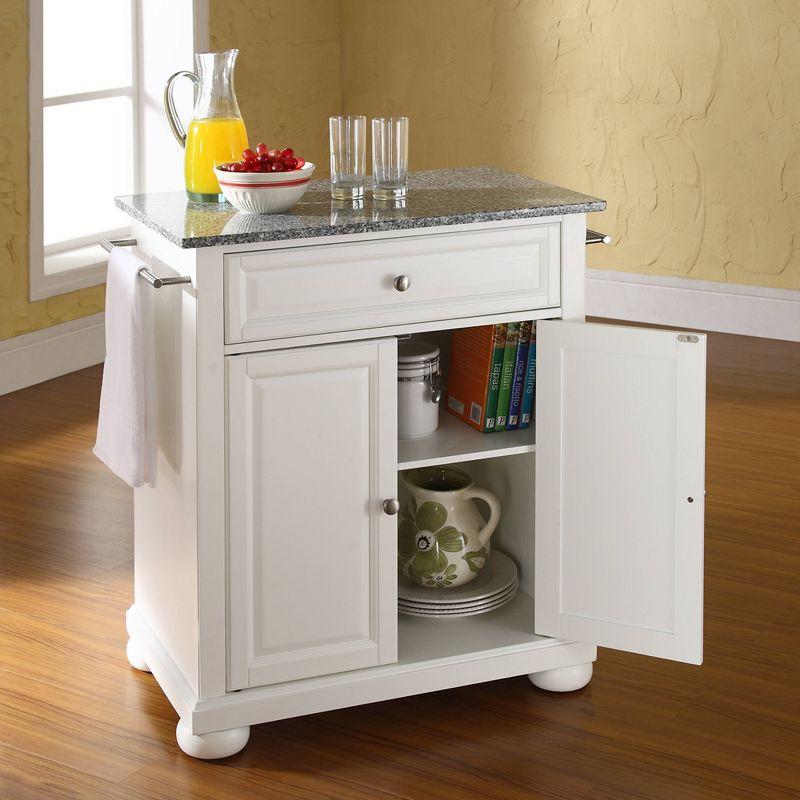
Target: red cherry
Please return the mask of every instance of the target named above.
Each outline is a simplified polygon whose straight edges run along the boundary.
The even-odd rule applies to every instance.
[[[230,169],[234,172],[246,172],[247,170],[246,166],[242,163],[238,162],[240,163],[234,163]]]
[[[300,169],[304,166],[306,162],[305,159],[301,158],[302,157],[297,157],[296,159],[297,163],[296,165],[296,169]]]
[[[272,172],[281,172],[285,171],[283,166],[280,161],[272,161],[269,166],[269,170]]]
[[[266,155],[269,149],[266,144],[262,143],[257,144],[256,151],[256,155]]]
[[[288,147],[281,150],[281,156],[284,158],[291,158],[294,154],[294,152],[292,148]]]
[[[288,157],[283,160],[283,163],[287,170],[288,171],[292,171],[296,169],[298,163],[298,159],[293,157]]]
[[[242,151],[242,158],[244,162],[255,160],[257,154],[252,150],[248,148]]]
[[[271,160],[276,160],[281,158],[281,151],[277,149],[271,149],[273,150],[269,150],[268,155]]]
[[[265,165],[269,163],[269,157],[265,154],[259,154],[256,159],[258,164],[260,164]]]

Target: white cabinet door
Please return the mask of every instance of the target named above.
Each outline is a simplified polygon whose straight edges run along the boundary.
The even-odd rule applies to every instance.
[[[702,662],[705,382],[705,339],[704,335],[606,325],[556,321],[537,323],[535,632],[629,651],[694,663]]]
[[[383,499],[396,496],[396,339],[286,350],[228,358],[229,512],[229,689],[288,681],[393,662],[397,659],[396,574],[396,517],[383,513]]]

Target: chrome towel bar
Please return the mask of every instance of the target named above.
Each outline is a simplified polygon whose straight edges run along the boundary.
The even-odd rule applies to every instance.
[[[586,239],[585,241],[586,245],[595,244],[605,244],[607,245],[611,243],[612,239],[610,235],[588,229],[586,231]]]
[[[184,284],[191,283],[191,277],[187,276],[159,277],[152,273],[146,266],[139,270],[139,274],[151,285],[157,289],[169,285]],[[129,239],[102,239],[99,243],[102,248],[108,252],[112,251],[114,247],[130,247],[138,245],[137,239],[127,238]]]

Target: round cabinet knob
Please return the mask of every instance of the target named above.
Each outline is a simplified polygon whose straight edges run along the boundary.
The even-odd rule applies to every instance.
[[[410,278],[406,275],[400,275],[395,278],[393,283],[397,291],[402,292],[407,291],[410,287],[411,283]]]
[[[385,500],[383,504],[384,512],[388,515],[395,515],[399,512],[400,508],[400,504],[397,498],[391,498]]]

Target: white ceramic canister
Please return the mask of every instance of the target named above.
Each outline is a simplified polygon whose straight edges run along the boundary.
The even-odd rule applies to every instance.
[[[440,402],[442,395],[439,347],[429,343],[411,340],[398,342],[398,437],[406,439],[420,438],[433,434],[437,429]]]

